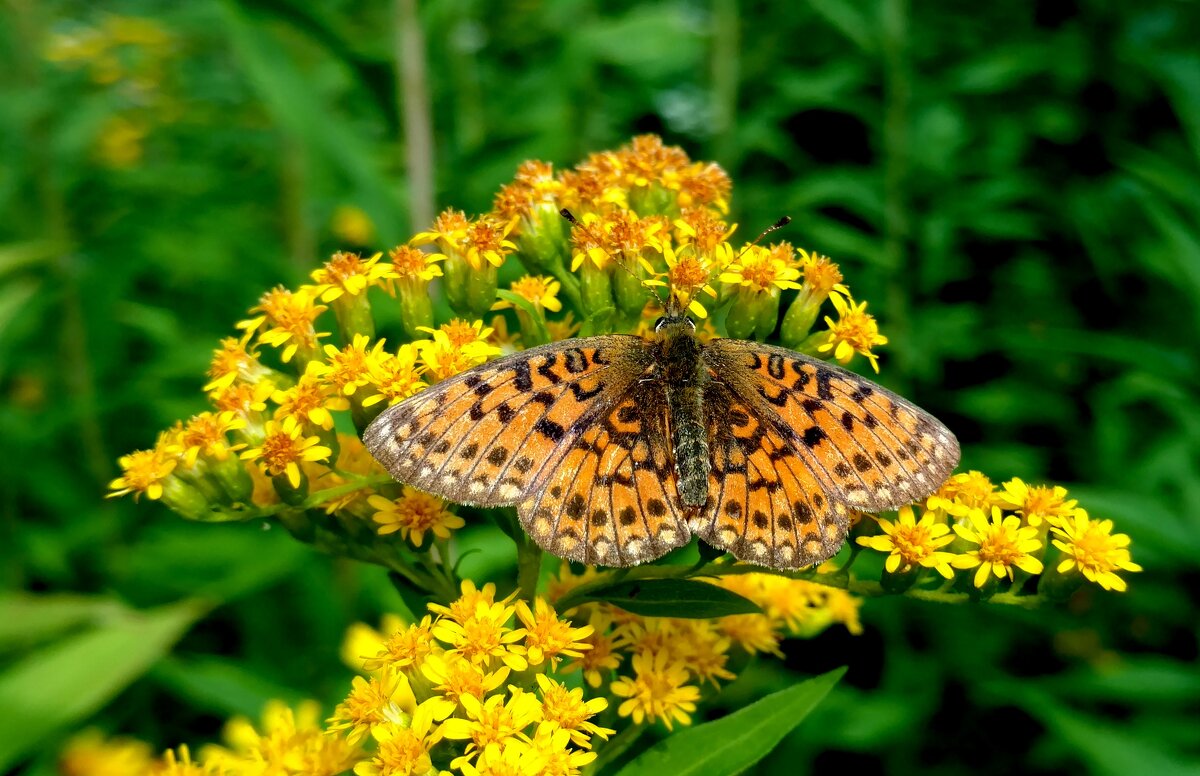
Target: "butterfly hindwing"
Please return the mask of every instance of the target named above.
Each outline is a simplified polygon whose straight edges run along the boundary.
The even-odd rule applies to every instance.
[[[876,511],[894,509],[924,498],[944,481],[960,458],[957,440],[940,422],[911,403],[854,373],[782,348],[736,340],[716,340],[704,353],[711,370],[782,435],[822,488],[827,499],[855,510]]]
[[[671,456],[663,385],[657,381],[636,381],[618,401],[614,401],[592,419],[534,493],[518,506],[522,524],[540,545],[556,555],[585,563],[627,566],[651,560],[691,540],[678,506],[675,472]]]
[[[612,335],[560,342],[520,352],[477,367],[443,381],[390,408],[373,421],[364,434],[365,445],[394,477],[421,489],[461,503],[490,506],[513,505],[533,491],[586,427],[589,417],[621,395],[638,374],[638,359],[644,349],[640,337]]]

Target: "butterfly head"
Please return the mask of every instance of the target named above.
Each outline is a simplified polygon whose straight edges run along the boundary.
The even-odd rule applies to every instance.
[[[669,339],[681,334],[690,335],[696,331],[696,325],[691,318],[679,311],[668,308],[667,312],[654,323],[654,334],[660,339]]]

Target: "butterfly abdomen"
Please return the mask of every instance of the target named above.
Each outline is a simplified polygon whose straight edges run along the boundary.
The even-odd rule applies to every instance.
[[[707,429],[703,412],[703,384],[708,374],[700,358],[700,343],[689,330],[681,327],[670,335],[665,343],[663,373],[672,433],[672,444],[677,474],[679,497],[683,506],[698,507],[705,505],[708,495],[708,481],[710,466]]]

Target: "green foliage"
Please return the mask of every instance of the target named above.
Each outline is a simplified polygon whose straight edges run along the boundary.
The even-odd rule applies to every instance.
[[[1192,39],[1200,20],[1196,7],[1167,0],[980,5],[822,0],[807,4],[714,2],[493,4],[455,0],[421,4],[434,149],[436,204],[478,212],[525,158],[564,164],[648,130],[726,167],[736,185],[732,218],[748,233],[791,214],[786,239],[837,258],[889,338],[881,378],[948,422],[964,443],[964,468],[1066,484],[1094,516],[1116,519],[1145,570],[1122,596],[1082,590],[1061,610],[1028,612],[887,600],[865,608],[866,635],[787,643],[788,665],[810,673],[848,663],[847,679],[757,768],[795,774],[864,761],[884,772],[1196,771],[1196,595],[1200,535],[1200,61]],[[152,444],[156,431],[204,407],[200,390],[210,351],[267,287],[297,281],[335,248],[385,250],[417,229],[404,152],[391,3],[124,0],[107,4],[12,0],[0,19],[0,419],[7,451],[0,459],[0,570],[6,590],[47,594],[4,598],[0,627],[1,766],[41,748],[48,752],[85,720],[166,746],[216,736],[212,715],[248,712],[266,696],[341,698],[347,682],[335,655],[345,625],[404,607],[380,570],[329,562],[282,535],[248,526],[186,524],[157,504],[102,501],[118,453]],[[152,19],[170,38],[160,50],[121,49],[121,77],[98,78],[94,60],[49,61],[53,38],[99,27],[115,14]],[[801,676],[776,665],[751,669],[716,701],[734,710]],[[367,245],[333,229],[341,205],[359,207],[375,226]],[[172,647],[197,613],[193,607],[155,608],[196,594],[219,605]],[[494,529],[471,537],[492,550],[507,541]]]

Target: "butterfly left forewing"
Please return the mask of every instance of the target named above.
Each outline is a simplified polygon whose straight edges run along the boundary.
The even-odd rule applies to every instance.
[[[364,432],[364,444],[396,479],[457,502],[490,506],[515,504],[535,489],[586,427],[588,418],[602,408],[607,397],[619,397],[637,376],[644,347],[639,337],[612,335],[560,342],[524,351],[472,369],[441,382],[384,411]]]

